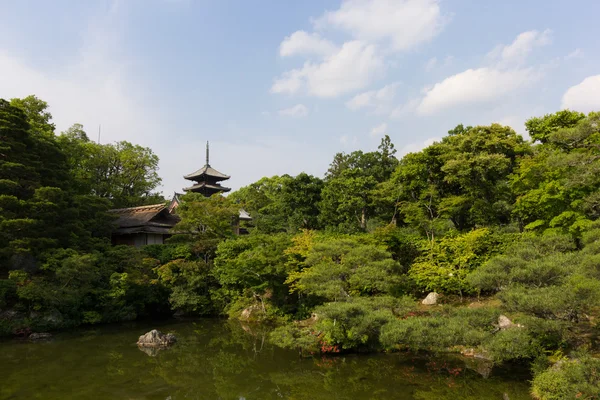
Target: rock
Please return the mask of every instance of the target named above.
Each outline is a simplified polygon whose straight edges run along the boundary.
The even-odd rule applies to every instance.
[[[500,315],[498,319],[498,327],[501,329],[506,329],[512,327],[514,324],[506,316],[502,315]]]
[[[498,328],[501,330],[510,329],[508,328],[518,327],[522,329],[523,325],[513,323],[510,319],[503,315],[500,315],[498,319]]]
[[[34,341],[48,340],[52,338],[52,335],[49,333],[31,333],[28,338],[29,340]]]
[[[258,305],[253,305],[243,310],[241,314],[240,315],[239,319],[243,321],[250,321],[255,320],[259,318],[258,315],[263,313],[263,312],[262,308]]]
[[[168,347],[176,342],[176,337],[172,334],[164,334],[157,330],[153,330],[140,336],[137,343],[138,347]]]
[[[435,292],[432,292],[427,295],[427,296],[422,302],[422,304],[427,305],[433,305],[437,304],[437,301],[439,296],[440,295]]]

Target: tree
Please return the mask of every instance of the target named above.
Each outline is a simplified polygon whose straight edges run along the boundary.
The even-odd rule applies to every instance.
[[[100,145],[89,140],[81,124],[75,124],[59,136],[58,141],[65,152],[71,170],[71,174],[75,177],[77,189],[80,193],[89,194],[108,199],[112,202],[114,207],[127,207],[160,202],[164,200],[160,194],[154,192],[162,180],[157,173],[159,159],[150,149],[124,141],[113,144]]]
[[[522,155],[527,153],[528,145],[509,127],[493,124],[489,126],[465,127],[460,125],[453,129],[441,142],[435,143],[420,152],[406,155],[401,161],[390,182],[385,185],[389,198],[395,197],[404,222],[425,231],[430,239],[445,228],[445,220],[450,220],[457,230],[464,231],[477,226],[487,226],[495,224],[508,224],[511,220],[511,209],[514,199],[510,186],[510,176]]]
[[[32,133],[37,135],[54,136],[55,126],[51,121],[52,120],[52,116],[48,109],[48,104],[34,95],[30,95],[22,99],[14,98],[10,100],[10,105],[21,109],[25,113],[27,120],[30,125]]]
[[[395,149],[387,134],[382,140],[377,152],[368,152],[356,151],[349,154],[337,153],[327,173],[322,193],[322,200],[320,206],[322,224],[332,229],[347,232],[352,232],[357,230],[366,231],[369,219],[376,217],[376,209],[380,219],[388,220],[392,218],[394,207],[393,203],[383,202],[376,191],[377,185],[382,183],[389,179],[399,162],[395,157]]]
[[[316,243],[310,250],[304,262],[305,266],[301,271],[290,274],[288,280],[293,290],[322,298],[328,301],[346,301],[349,297],[358,296],[381,295],[394,293],[399,281],[398,277],[401,271],[401,267],[391,256],[387,251],[367,241],[363,241],[359,238],[349,238],[333,238]]]
[[[173,229],[175,235],[170,241],[177,243],[186,243],[190,245],[194,254],[198,257],[202,256],[207,264],[213,259],[218,245],[221,242],[234,237],[234,226],[239,215],[239,207],[229,199],[219,194],[214,195],[208,198],[198,193],[188,193],[182,197],[181,205],[176,209],[180,220]]]
[[[600,216],[600,196],[597,191],[600,187],[600,158],[597,153],[600,148],[600,113],[591,113],[572,126],[557,128],[547,133],[542,144],[536,146],[533,153],[522,160],[512,179],[512,189],[517,195],[513,213],[521,222],[525,230],[543,231],[549,229],[557,229],[570,232],[577,237],[594,220]],[[559,118],[565,112],[560,112],[555,115],[546,115],[543,120],[551,121]]]
[[[534,141],[538,141],[544,143],[548,141],[550,134],[560,129],[574,127],[580,121],[585,118],[585,114],[579,112],[567,110],[563,110],[552,114],[547,114],[542,117],[534,117],[526,121],[525,126],[530,136]]]
[[[272,233],[283,232],[294,233],[301,229],[313,229],[318,227],[318,216],[319,212],[318,205],[321,199],[321,192],[324,182],[320,179],[302,172],[295,177],[287,175],[262,178],[258,181],[231,193],[228,197],[239,203],[247,211],[252,215],[254,228],[261,233]]]

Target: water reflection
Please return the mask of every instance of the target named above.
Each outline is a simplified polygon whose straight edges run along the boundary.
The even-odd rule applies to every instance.
[[[51,343],[0,342],[0,399],[62,399],[66,398],[89,399],[115,398],[138,399],[237,399],[242,400],[297,399],[350,399],[354,400],[377,399],[502,399],[505,394],[511,399],[529,399],[527,377],[522,371],[492,369],[489,363],[456,357],[425,358],[402,354],[350,355],[327,358],[302,359],[295,352],[283,351],[270,345],[266,339],[267,332],[258,328],[212,320],[154,326],[177,335],[179,341],[174,346],[151,354],[139,351],[134,341],[152,327],[135,324],[108,327],[68,334],[58,334]]]

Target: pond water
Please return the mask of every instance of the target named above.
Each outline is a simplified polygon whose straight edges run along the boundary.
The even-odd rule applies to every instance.
[[[516,367],[492,368],[484,362],[456,357],[417,356],[404,353],[302,358],[296,352],[279,349],[267,343],[265,333],[233,322],[214,320],[199,320],[192,322],[173,322],[151,325],[140,323],[119,324],[56,334],[51,341],[36,343],[20,340],[0,341],[0,399],[227,399],[246,400],[293,399],[297,400],[332,399],[478,399],[530,399],[527,371]],[[149,355],[139,349],[135,343],[138,337],[152,328],[177,334],[178,343],[171,348]]]

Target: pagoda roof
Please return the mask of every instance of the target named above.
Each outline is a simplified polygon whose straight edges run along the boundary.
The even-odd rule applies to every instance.
[[[201,178],[203,176],[210,176],[215,178],[219,178],[219,180],[225,180],[230,178],[230,176],[224,174],[214,169],[214,168],[207,164],[198,170],[190,174],[184,176],[185,179],[192,180],[197,180],[197,178]]]
[[[190,187],[189,187],[182,189],[187,192],[196,190],[204,188],[208,189],[212,189],[216,191],[228,192],[232,189],[216,184],[212,184],[204,182],[201,182],[197,184]]]

